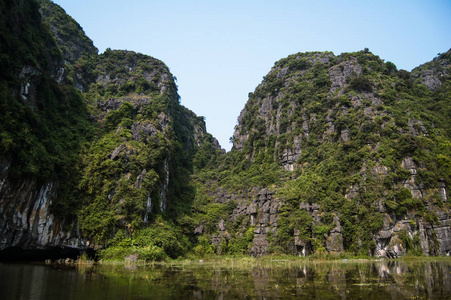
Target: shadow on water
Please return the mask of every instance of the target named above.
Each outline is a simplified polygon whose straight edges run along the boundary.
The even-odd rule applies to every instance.
[[[0,299],[175,299],[286,299],[290,298],[311,299],[451,299],[451,259],[426,259],[410,261],[378,261],[292,262],[288,261],[241,264],[237,262],[172,263],[147,265],[102,264],[63,269],[50,266],[27,264],[0,263]]]
[[[75,260],[83,254],[87,255],[88,257],[95,258],[96,256],[96,251],[91,249],[84,250],[80,250],[75,248],[65,247],[51,247],[43,249],[23,249],[19,247],[11,247],[0,251],[0,261],[8,262],[9,261],[43,261],[47,259],[56,260],[69,258]]]

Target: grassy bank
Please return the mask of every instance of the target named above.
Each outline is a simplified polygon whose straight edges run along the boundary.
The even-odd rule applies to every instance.
[[[98,264],[103,265],[132,266],[130,265],[141,266],[153,266],[157,265],[164,266],[213,266],[237,268],[248,268],[257,266],[261,267],[284,266],[295,266],[308,263],[360,263],[386,261],[389,262],[393,261],[408,262],[423,262],[428,261],[433,262],[438,261],[451,262],[451,257],[432,257],[406,256],[396,259],[389,259],[370,257],[359,257],[344,253],[340,254],[334,254],[314,255],[306,257],[302,257],[286,255],[279,255],[275,256],[271,255],[261,257],[241,256],[223,256],[213,255],[202,257],[190,257],[186,258],[161,261],[152,261],[138,260],[134,261],[118,260],[100,260]]]

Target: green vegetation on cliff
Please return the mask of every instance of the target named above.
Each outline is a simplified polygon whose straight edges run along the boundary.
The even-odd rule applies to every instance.
[[[84,100],[80,92],[73,87],[60,85],[56,80],[62,64],[61,56],[53,37],[46,25],[41,22],[37,3],[33,1],[26,1],[19,8],[9,1],[1,4],[2,17],[0,23],[1,27],[0,94],[0,108],[2,115],[0,122],[0,158],[10,161],[12,166],[9,171],[12,178],[16,180],[22,177],[32,177],[42,181],[55,176],[60,177],[62,190],[69,184],[73,166],[77,164],[80,144],[89,139],[92,129]],[[60,196],[66,197],[64,190]]]
[[[15,182],[38,181],[37,185],[52,182],[57,186],[57,196],[52,202],[51,208],[54,216],[65,221],[66,230],[75,235],[80,231],[81,237],[95,246],[114,248],[120,246],[138,247],[146,259],[177,257],[186,253],[192,243],[188,239],[189,228],[184,228],[182,223],[194,198],[195,189],[190,179],[193,170],[206,164],[208,160],[197,152],[209,154],[217,151],[217,142],[205,129],[205,120],[179,104],[179,98],[174,80],[165,64],[151,57],[133,52],[108,50],[99,56],[79,25],[58,6],[48,1],[41,1],[41,12],[46,23],[42,23],[37,1],[28,0],[21,3],[1,3],[1,57],[0,108],[3,114],[0,123],[0,152],[2,171],[2,180]],[[171,245],[164,239],[171,234],[178,241]],[[133,244],[124,242],[133,239]]]
[[[204,121],[179,104],[179,99],[173,77],[163,63],[151,57],[128,51],[113,51],[109,49],[104,53],[96,57],[82,58],[76,63],[70,74],[75,82],[82,74],[84,78],[92,78],[85,95],[90,111],[97,123],[98,135],[86,148],[82,154],[81,179],[79,186],[79,195],[82,205],[79,217],[80,227],[85,236],[102,245],[106,244],[118,231],[125,232],[126,236],[140,236],[148,226],[155,226],[155,217],[162,214],[168,227],[178,231],[177,219],[187,213],[194,196],[194,189],[189,178],[195,166],[202,164],[196,156],[198,147],[205,149],[212,143],[211,136],[205,132]]]
[[[277,234],[264,233],[268,251],[295,254],[299,254],[298,246],[307,247],[307,252],[346,251],[361,255],[376,255],[382,245],[378,245],[375,236],[395,223],[407,218],[415,232],[421,223],[440,225],[437,215],[448,212],[451,204],[440,193],[440,186],[448,186],[451,182],[451,160],[449,108],[450,104],[449,84],[450,52],[442,54],[431,62],[410,73],[396,68],[391,62],[385,62],[367,50],[354,53],[346,53],[336,56],[329,52],[298,53],[278,61],[254,92],[249,94],[249,99],[241,114],[233,137],[234,147],[212,171],[204,171],[199,176],[206,184],[226,187],[231,195],[245,194],[249,187],[271,188],[282,205],[276,223],[265,221],[260,225],[268,229],[277,228]],[[405,240],[402,231],[399,236],[402,245],[413,253],[421,253],[419,238]],[[427,77],[434,68],[435,89],[429,89]],[[252,225],[250,220],[241,225],[229,218],[230,227],[241,226],[245,228]],[[223,235],[220,243],[232,243],[233,239]],[[258,194],[252,193],[246,197],[258,202]],[[266,213],[257,212],[254,218],[261,219]],[[439,254],[439,249],[431,247],[431,254]],[[306,206],[319,205],[311,212]],[[258,256],[255,249],[245,248]],[[219,231],[212,234],[220,235]]]
[[[54,217],[67,221],[65,230],[99,248],[103,259],[122,259],[126,256],[147,260],[161,260],[189,255],[231,254],[236,255],[294,254],[299,255],[349,252],[353,255],[376,255],[392,257],[402,254],[443,254],[451,250],[446,248],[450,205],[445,188],[451,184],[451,111],[450,50],[411,72],[398,70],[393,63],[384,61],[368,50],[338,55],[328,52],[296,53],[277,62],[249,98],[240,116],[232,138],[233,148],[229,153],[222,152],[216,140],[206,132],[204,119],[180,105],[174,78],[164,63],[152,57],[130,51],[108,49],[100,55],[80,26],[58,6],[47,0],[0,2],[0,110],[3,114],[0,123],[0,163],[2,180],[18,181],[24,178],[42,183],[55,182],[58,187],[57,196],[51,204]]]
[[[63,8],[55,4],[49,0],[39,0],[40,6],[39,12],[45,25],[48,25],[63,56],[64,60],[68,63],[73,63],[83,56],[91,56],[97,54],[98,50],[93,44],[92,40],[86,36],[82,28],[71,16],[67,15]]]

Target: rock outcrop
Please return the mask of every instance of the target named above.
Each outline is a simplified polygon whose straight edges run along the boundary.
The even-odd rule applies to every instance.
[[[451,62],[451,50],[412,71],[397,70],[392,63],[383,61],[366,49],[357,53],[347,53],[336,56],[329,52],[297,53],[277,62],[254,92],[249,94],[249,99],[241,113],[233,137],[233,150],[255,165],[271,162],[292,173],[272,191],[279,197],[292,188],[298,193],[290,192],[290,203],[301,202],[300,206],[291,206],[290,212],[297,215],[300,210],[307,212],[314,222],[303,231],[296,229],[296,221],[284,216],[293,227],[289,243],[295,251],[286,248],[287,252],[308,255],[315,247],[333,253],[366,248],[365,254],[392,258],[404,255],[409,251],[429,255],[450,255],[449,238],[451,233],[447,187],[450,177],[440,158],[450,154],[448,150],[435,148],[449,143],[449,122],[429,122],[424,112],[438,120],[445,120],[429,99],[435,99],[445,106],[449,105],[449,78]],[[272,222],[267,222],[264,228],[255,230],[255,241],[251,252],[255,255],[267,252],[277,241],[279,214],[275,214]],[[302,177],[312,179],[311,173],[319,174],[312,188]],[[270,224],[276,224],[269,229],[274,235],[269,239],[264,238]],[[413,90],[424,90],[423,85],[430,89],[420,96]],[[346,188],[335,186],[337,181],[346,182]],[[312,196],[302,191],[310,187]],[[253,196],[248,196],[247,203],[253,203]],[[249,210],[256,211],[253,205],[249,204]],[[287,205],[287,201],[281,201],[280,206]],[[241,214],[246,215],[247,210],[242,209]]]
[[[22,249],[46,249],[54,247],[64,247],[84,250],[88,248],[89,244],[86,240],[82,239],[77,229],[72,223],[56,218],[51,212],[50,206],[57,196],[58,182],[56,179],[43,182],[39,182],[33,178],[25,178],[18,180],[11,180],[9,176],[9,170],[11,166],[9,159],[3,159],[0,164],[0,246],[0,250],[4,250],[8,248],[15,247]]]
[[[63,55],[64,60],[66,64],[73,64],[83,56],[90,56],[98,54],[98,49],[93,44],[92,40],[86,36],[82,28],[73,18],[66,14],[63,8],[49,0],[39,0],[40,4],[40,8],[39,11],[42,17],[43,22],[48,24],[57,44]]]
[[[2,34],[1,50],[2,54],[2,73],[0,77],[2,98],[1,102],[2,112],[0,159],[0,250],[15,249],[13,255],[18,252],[17,249],[28,250],[44,250],[52,248],[68,248],[83,251],[89,247],[88,241],[81,238],[76,225],[73,221],[55,216],[52,211],[52,207],[58,195],[61,178],[56,169],[61,167],[57,161],[69,153],[56,142],[47,144],[49,130],[48,126],[52,126],[59,122],[59,130],[68,129],[59,116],[48,117],[54,107],[47,107],[46,104],[51,101],[67,113],[73,113],[67,106],[80,104],[61,88],[64,62],[50,32],[42,25],[38,7],[34,1],[9,1],[8,5],[1,4],[1,13],[0,30]],[[72,130],[71,141],[67,140],[68,144],[78,137],[78,130]],[[74,113],[71,117],[83,120],[82,114]],[[53,160],[45,160],[53,152]],[[58,99],[54,98],[55,93],[60,95]],[[59,148],[56,152],[55,147]]]
[[[451,55],[451,49],[446,52],[441,54],[440,54],[430,62],[424,64],[412,70],[412,74],[415,78],[419,79],[422,84],[426,86],[429,90],[435,91],[439,89],[443,86],[443,81],[446,81],[448,76],[450,75]]]
[[[201,146],[206,153],[220,151],[219,143],[206,130],[204,118],[196,116],[192,111],[180,105],[174,78],[164,63],[149,56],[130,51],[108,50],[100,55],[80,26],[57,5],[47,0],[40,0],[41,8],[34,0],[12,1],[8,7],[2,4],[0,25],[2,36],[1,51],[15,64],[2,64],[1,85],[2,100],[0,104],[8,118],[1,121],[0,163],[0,250],[23,249],[73,248],[79,251],[101,247],[121,229],[128,234],[148,224],[153,215],[174,208],[173,199],[189,202],[192,194],[182,195],[189,186],[188,177],[193,168],[193,158]],[[33,41],[27,41],[21,33],[26,30],[33,32]]]
[[[134,52],[107,49],[101,56],[79,25],[58,6],[47,0],[41,0],[40,15],[36,1],[14,1],[8,7],[22,7],[1,11],[2,55],[0,81],[1,107],[5,112],[0,126],[0,250],[66,248],[82,251],[105,245],[116,236],[129,236],[149,225],[157,215],[170,216],[193,242],[199,236],[199,249],[211,252],[212,244],[219,254],[229,251],[260,256],[275,252],[306,256],[312,253],[351,253],[393,258],[408,254],[451,255],[451,209],[447,190],[451,182],[449,104],[451,51],[445,53],[409,73],[385,62],[368,50],[338,55],[328,52],[298,53],[278,61],[250,97],[239,117],[233,136],[233,150],[225,154],[216,139],[207,133],[204,120],[180,104],[174,77],[164,63],[152,57]],[[204,195],[192,184],[193,180],[206,186]],[[178,209],[198,215],[192,218],[180,216]],[[139,257],[131,254],[127,259],[133,261]],[[30,31],[33,38],[21,33]],[[49,25],[41,24],[41,16]]]

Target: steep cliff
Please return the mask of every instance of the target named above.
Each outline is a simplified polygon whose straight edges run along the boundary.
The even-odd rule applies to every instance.
[[[1,71],[0,172],[0,250],[6,250],[0,256],[11,255],[11,249],[42,250],[69,248],[81,250],[102,247],[118,233],[128,237],[153,224],[157,215],[161,224],[171,222],[191,203],[194,193],[189,176],[203,160],[199,153],[219,151],[219,143],[206,131],[204,120],[180,104],[174,79],[168,68],[160,61],[148,56],[128,51],[113,51],[109,49],[100,55],[79,25],[58,6],[48,1],[27,0],[1,3]],[[174,251],[164,249],[168,255],[176,255]],[[47,23],[42,23],[39,9]],[[177,223],[167,230],[176,230]]]
[[[0,183],[0,250],[12,247],[41,249],[47,247],[70,247],[85,248],[87,244],[81,239],[69,215],[56,219],[51,212],[52,202],[56,199],[58,192],[60,197],[67,197],[67,192],[73,185],[72,180],[68,177],[78,160],[77,156],[80,146],[90,135],[91,127],[83,99],[78,91],[71,87],[59,84],[63,74],[63,59],[51,33],[41,21],[36,1],[9,1],[1,3],[0,12],[1,52],[0,95],[0,108],[2,115],[0,122]]]
[[[63,56],[65,63],[69,64],[73,64],[83,56],[90,56],[98,54],[98,49],[94,46],[92,41],[84,32],[81,26],[60,7],[49,0],[39,0],[40,6],[39,12],[40,12],[43,22],[48,25]]]
[[[233,148],[221,165],[222,171],[214,176],[204,176],[205,184],[213,187],[222,186],[219,191],[210,193],[213,203],[235,204],[231,216],[225,216],[216,230],[205,231],[208,212],[199,216],[198,234],[207,235],[219,250],[235,251],[233,244],[249,236],[241,251],[259,255],[276,252],[304,255],[323,252],[334,253],[350,252],[355,254],[396,257],[406,253],[430,255],[449,255],[451,230],[450,205],[446,189],[451,180],[449,120],[450,94],[450,50],[410,73],[396,68],[391,62],[385,62],[367,50],[354,53],[345,53],[337,56],[329,52],[298,53],[278,61],[254,92],[249,94],[249,99],[241,113],[233,137]]]
[[[263,255],[273,253],[304,255],[331,253],[396,257],[408,253],[418,255],[449,255],[451,250],[450,200],[446,190],[451,181],[451,50],[410,72],[399,70],[390,62],[385,62],[367,50],[338,55],[328,52],[297,53],[277,62],[249,98],[239,117],[232,139],[234,148],[228,154],[221,150],[216,139],[206,132],[204,119],[180,105],[174,78],[164,63],[152,57],[130,51],[108,49],[100,55],[80,26],[58,6],[47,0],[20,0],[0,2],[0,199],[0,249],[4,258],[16,250],[99,249],[103,258],[156,260],[184,255],[190,251],[200,256],[211,253]]]
[[[128,51],[108,51],[84,63],[95,68],[84,70],[92,74],[94,79],[86,95],[95,121],[99,126],[102,133],[83,153],[82,178],[80,185],[80,196],[83,201],[80,219],[82,231],[96,242],[104,243],[120,229],[130,232],[134,232],[152,220],[153,213],[170,212],[176,216],[184,203],[188,204],[193,196],[190,190],[189,175],[193,169],[193,159],[198,148],[205,142],[211,144],[214,139],[206,133],[204,121],[179,104],[179,98],[174,80],[168,69],[162,62],[148,56]]]

